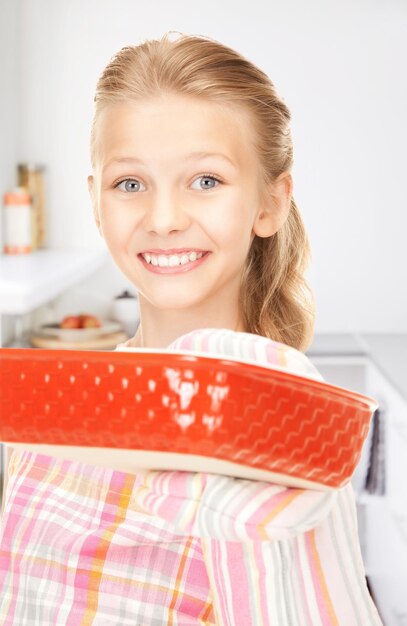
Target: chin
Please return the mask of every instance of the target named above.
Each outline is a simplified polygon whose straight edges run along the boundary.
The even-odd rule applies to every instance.
[[[157,294],[147,293],[145,292],[142,294],[146,300],[150,303],[150,305],[160,310],[182,310],[197,306],[208,298],[206,294],[197,295],[196,293],[193,295],[185,289],[181,292],[174,290],[163,290]]]
[[[165,298],[160,298],[155,300],[151,299],[150,300],[151,305],[160,310],[170,310],[172,311],[177,310],[181,311],[199,305],[201,301],[199,299],[177,298],[171,298],[163,299]]]

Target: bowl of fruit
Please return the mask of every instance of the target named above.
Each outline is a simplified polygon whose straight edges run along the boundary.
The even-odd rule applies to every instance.
[[[53,347],[64,342],[64,346],[59,347],[76,347],[88,343],[91,349],[96,341],[95,347],[99,342],[102,347],[109,345],[109,341],[113,345],[127,338],[127,334],[123,332],[123,327],[119,322],[112,320],[103,320],[98,316],[88,313],[73,314],[67,315],[59,322],[44,324],[37,328],[31,340],[32,345],[39,347]]]

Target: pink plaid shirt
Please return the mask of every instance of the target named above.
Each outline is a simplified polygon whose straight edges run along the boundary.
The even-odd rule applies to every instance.
[[[354,494],[350,483],[342,489],[320,492],[203,473],[151,471],[134,475],[27,451],[14,451],[10,462],[8,487],[1,532],[0,565],[0,624],[12,626],[140,625],[273,626],[372,626],[382,624],[367,588],[359,545]]]

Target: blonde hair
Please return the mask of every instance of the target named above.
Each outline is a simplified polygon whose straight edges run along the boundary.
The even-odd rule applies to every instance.
[[[94,100],[95,110],[91,133],[90,146],[92,166],[95,166],[97,146],[97,128],[99,115],[106,107],[119,102],[132,102],[166,93],[198,97],[213,102],[236,105],[249,112],[254,131],[254,143],[259,159],[261,179],[264,184],[271,183],[282,173],[290,169],[293,161],[293,147],[289,125],[291,117],[290,111],[277,93],[273,83],[266,74],[234,50],[208,37],[187,35],[170,30],[160,40],[146,40],[139,45],[124,47],[114,55],[98,79]],[[314,295],[303,276],[311,257],[309,240],[297,205],[292,198],[288,217],[277,232],[266,238],[255,236],[249,251],[243,273],[239,299],[240,312],[246,331],[265,336],[303,351],[307,349],[312,341],[315,315]],[[181,37],[171,39],[174,32]]]

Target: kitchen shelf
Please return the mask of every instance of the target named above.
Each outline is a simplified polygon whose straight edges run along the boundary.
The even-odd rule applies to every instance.
[[[24,255],[0,255],[0,315],[23,315],[47,303],[100,268],[107,258],[107,251],[80,249],[49,249],[37,250],[32,253]]]

